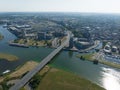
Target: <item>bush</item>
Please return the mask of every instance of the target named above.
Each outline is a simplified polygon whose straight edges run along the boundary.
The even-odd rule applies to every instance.
[[[85,59],[82,55],[80,58],[81,60],[85,60]]]
[[[36,74],[32,79],[29,84],[33,89],[33,90],[36,89],[40,82],[42,78],[42,76],[38,74]]]

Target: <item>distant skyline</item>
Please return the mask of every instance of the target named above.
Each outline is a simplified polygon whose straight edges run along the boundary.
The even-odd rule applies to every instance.
[[[120,0],[0,0],[0,12],[85,12],[102,13],[120,13]]]

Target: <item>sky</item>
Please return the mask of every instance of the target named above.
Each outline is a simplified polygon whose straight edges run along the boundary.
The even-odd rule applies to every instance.
[[[120,13],[120,0],[0,0],[0,12],[90,12],[107,13]]]

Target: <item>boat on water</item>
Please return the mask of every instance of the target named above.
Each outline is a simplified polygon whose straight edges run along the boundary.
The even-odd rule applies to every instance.
[[[2,74],[6,74],[10,72],[10,70],[7,70],[2,73]]]

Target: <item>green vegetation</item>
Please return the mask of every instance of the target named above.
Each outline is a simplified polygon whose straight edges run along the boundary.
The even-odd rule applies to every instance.
[[[36,89],[38,86],[42,78],[43,77],[39,74],[36,74],[32,79],[30,82],[30,86],[34,89]]]
[[[93,58],[92,58],[94,55],[94,53],[90,53],[92,54],[83,54],[77,55],[77,57],[83,60],[88,60],[93,61]]]
[[[18,60],[18,57],[14,55],[2,53],[0,53],[0,59],[4,59],[10,61],[14,61]]]
[[[51,46],[51,44],[52,40],[40,40],[42,41],[31,39],[18,39],[14,40],[14,43],[25,44],[29,46],[47,46],[45,45],[50,46]]]
[[[48,45],[46,46],[51,47],[52,44],[50,40],[45,40],[45,45]]]
[[[69,72],[64,71],[56,69],[54,69],[52,68],[44,77],[40,83],[37,89],[38,90],[104,90],[104,89],[89,81],[80,77]]]
[[[96,54],[97,53],[94,53],[90,54],[86,54],[80,55],[82,54],[75,56],[77,57],[81,59],[81,60],[85,60],[94,61],[95,59],[94,58]],[[117,63],[110,62],[103,60],[102,60],[99,58],[98,62],[102,64],[104,64],[115,68],[119,68],[120,70],[120,64],[115,64]]]
[[[1,83],[0,84],[2,86],[2,90],[9,90],[9,89],[12,85],[11,84],[7,85],[7,81],[9,80],[6,79]]]
[[[20,90],[26,90],[23,86]]]
[[[107,41],[103,41],[103,47],[101,48],[104,48],[107,43]]]
[[[118,64],[106,61],[100,60],[99,62],[106,65],[116,68],[120,69],[120,64]]]
[[[26,63],[22,65],[17,68],[16,67],[16,71],[15,69],[12,73],[5,74],[0,76],[0,86],[3,88],[5,88],[1,90],[10,90],[8,88],[12,86],[14,83],[12,80],[16,80],[21,78],[31,70],[38,65],[38,63],[33,61],[30,61],[26,62]],[[24,87],[19,90],[25,90]],[[8,85],[8,83],[9,83],[9,84]]]
[[[32,90],[74,90],[72,89],[77,90],[104,90],[104,89],[93,83],[87,80],[76,75],[69,72],[63,71],[64,70],[60,70],[53,68],[51,68],[47,66],[45,66],[42,70],[33,77],[30,82],[30,86],[34,89]],[[5,77],[8,78],[4,80],[0,85],[2,86],[3,90],[7,90],[14,84],[11,84],[7,85],[7,82],[11,80],[18,79],[16,78]],[[26,90],[25,87],[23,87],[19,90]]]
[[[29,83],[33,90],[36,90],[41,82],[41,81],[50,69],[50,67],[46,66],[38,73],[31,79],[30,83]]]
[[[1,83],[3,90],[8,90],[9,89],[9,85],[8,87],[7,82],[5,82],[5,81]]]
[[[72,31],[72,33],[73,33],[75,37],[83,37],[82,33],[79,31]]]

